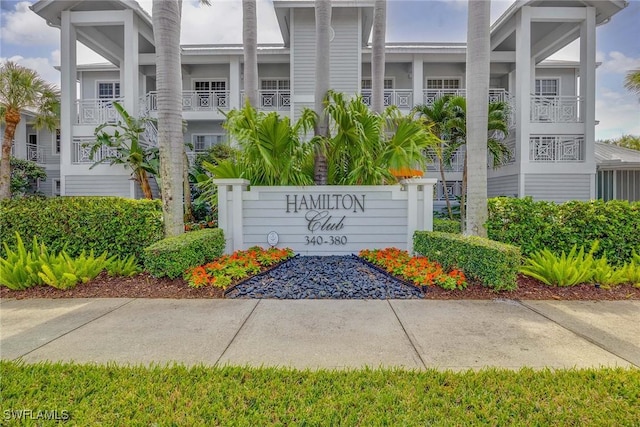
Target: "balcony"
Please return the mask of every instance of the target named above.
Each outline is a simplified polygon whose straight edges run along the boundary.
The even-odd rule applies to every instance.
[[[289,111],[291,104],[291,90],[258,90],[258,96],[259,110],[272,111]],[[244,106],[244,91],[240,91],[240,106]]]
[[[531,162],[546,163],[571,163],[584,162],[585,158],[585,141],[583,135],[569,135],[553,136],[531,135],[529,145],[529,159]]]
[[[117,151],[113,148],[103,146],[98,150],[94,154],[93,160],[90,159],[91,146],[95,141],[94,139],[86,138],[74,138],[72,142],[72,164],[87,164],[91,165],[98,161],[99,161],[106,157],[117,156]]]
[[[392,90],[386,89],[384,92],[384,107],[395,106],[401,109],[409,109],[413,108],[413,91],[411,90],[400,89]],[[363,102],[369,106],[371,105],[372,91],[369,89],[363,89],[361,92]]]
[[[457,96],[466,97],[466,89],[423,89],[423,103],[430,106],[437,100],[445,96]],[[506,102],[513,108],[513,104],[514,98],[507,90],[498,88],[499,89],[489,89],[489,93],[488,102]]]
[[[34,144],[26,143],[26,160],[28,160],[37,163],[45,163],[45,158],[43,149]]]
[[[584,121],[581,115],[581,110],[582,98],[578,96],[541,96],[531,95],[530,116],[531,122],[544,123],[580,123]]]
[[[206,111],[229,110],[229,91],[223,90],[216,90],[212,91],[182,91],[182,107],[183,111]],[[146,101],[146,110],[149,112],[157,112],[157,91],[152,91],[147,94]]]
[[[114,99],[84,99],[76,101],[77,113],[77,124],[82,125],[99,125],[105,123],[116,123],[118,116],[118,114],[113,105],[114,102],[118,102],[122,105],[124,101],[124,98],[116,98]]]

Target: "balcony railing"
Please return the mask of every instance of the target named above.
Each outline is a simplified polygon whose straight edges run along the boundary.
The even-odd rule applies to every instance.
[[[459,96],[466,97],[466,89],[423,89],[423,103],[430,106],[437,100],[445,96]],[[488,100],[490,102],[505,102],[511,105],[513,104],[513,97],[509,92],[504,89],[490,89]]]
[[[183,111],[217,111],[218,109],[227,110],[229,107],[229,91],[223,90],[216,90],[212,91],[182,91],[182,107]],[[157,91],[151,91],[146,98],[147,106],[146,104],[147,111],[157,111]]]
[[[118,114],[113,105],[113,102],[117,102],[121,104],[124,102],[124,98],[116,98],[114,99],[84,99],[76,101],[77,109],[77,124],[84,125],[97,125],[105,123],[116,123],[118,116]]]
[[[552,136],[532,135],[530,138],[529,151],[530,155],[529,159],[531,162],[554,163],[562,163],[583,162],[585,159],[585,141],[583,135],[572,135]]]
[[[44,163],[45,159],[43,148],[33,144],[26,143],[26,160],[28,160],[37,163]]]
[[[462,172],[464,168],[464,162],[465,148],[461,147],[454,153],[451,159],[450,165],[445,165],[445,172]],[[427,171],[439,171],[439,160],[436,151],[433,149],[427,149],[425,153],[427,160]]]
[[[393,90],[387,89],[384,92],[384,98],[383,102],[385,107],[394,105],[400,109],[409,109],[413,108],[413,90],[397,89]],[[364,103],[369,106],[371,105],[372,91],[367,89],[361,91],[362,98]]]
[[[289,111],[291,104],[291,90],[258,90],[258,101],[259,105],[257,109],[273,111]],[[240,106],[244,106],[244,91],[240,91]]]
[[[104,158],[118,155],[117,151],[113,148],[103,146],[95,152],[93,160],[90,159],[91,147],[95,141],[93,139],[81,138],[74,138],[72,142],[72,164],[92,164],[103,159]]]
[[[541,96],[531,95],[530,117],[532,122],[568,123],[578,123],[583,121],[581,115],[581,105],[582,101],[581,97],[575,96]]]

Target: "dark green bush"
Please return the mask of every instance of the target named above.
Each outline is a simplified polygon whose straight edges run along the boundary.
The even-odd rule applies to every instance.
[[[144,249],[144,267],[151,274],[156,277],[168,276],[170,278],[175,278],[180,276],[189,268],[204,264],[222,255],[225,245],[225,240],[221,229],[203,229],[164,239]]]
[[[529,197],[522,199],[501,197],[489,200],[489,220],[487,224],[488,236],[494,240],[519,246],[523,254],[527,256],[546,248],[558,255],[563,251],[569,252],[574,245],[589,247],[597,240],[600,247],[595,254],[596,258],[604,256],[614,265],[621,265],[631,260],[633,249],[640,249],[640,202],[614,201],[604,202],[600,200],[587,202],[573,201],[562,204],[542,201],[535,202]]]
[[[431,260],[439,262],[446,269],[457,268],[462,269],[467,277],[473,279],[481,281],[484,285],[499,290],[506,290],[515,289],[518,270],[521,262],[521,256],[520,251],[517,247],[474,236],[437,232],[416,231],[414,235],[414,251],[425,256]]]
[[[434,218],[433,223],[433,231],[451,233],[455,233],[459,234],[461,231],[460,222],[458,221],[446,219],[440,219]]]
[[[0,241],[12,245],[16,231],[28,242],[35,236],[54,253],[64,250],[72,257],[76,257],[84,250],[100,254],[106,251],[110,256],[117,255],[123,258],[133,255],[140,259],[144,248],[163,238],[162,210],[160,201],[136,200],[113,197],[58,197],[49,199],[33,198],[0,201]],[[0,248],[0,256],[4,256],[4,249]]]

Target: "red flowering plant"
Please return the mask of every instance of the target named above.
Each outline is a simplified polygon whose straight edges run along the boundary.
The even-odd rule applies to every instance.
[[[264,249],[256,246],[244,251],[237,251],[230,255],[225,255],[207,264],[189,269],[185,273],[184,278],[188,281],[189,286],[197,288],[204,286],[216,286],[225,289],[233,283],[256,274],[268,267],[284,261],[294,256],[293,250],[287,248],[283,249],[274,248]]]
[[[365,260],[373,264],[382,268],[388,272],[403,279],[411,282],[417,286],[430,286],[437,285],[447,290],[464,289],[468,286],[464,273],[460,270],[454,269],[446,273],[440,264],[425,257],[421,256],[411,257],[407,251],[402,250],[395,248],[386,248],[384,249],[365,250],[360,251],[359,256]]]

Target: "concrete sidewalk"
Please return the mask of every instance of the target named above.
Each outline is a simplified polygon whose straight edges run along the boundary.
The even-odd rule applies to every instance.
[[[306,368],[402,367],[412,369],[434,368],[459,370],[489,367],[519,368],[523,366],[560,368],[609,366],[640,367],[640,301],[600,302],[519,301],[505,300],[482,301],[363,300],[231,300],[104,299],[4,300],[0,302],[0,358],[34,362],[48,360],[104,363],[110,361],[135,364],[178,362],[185,364],[275,366]]]

